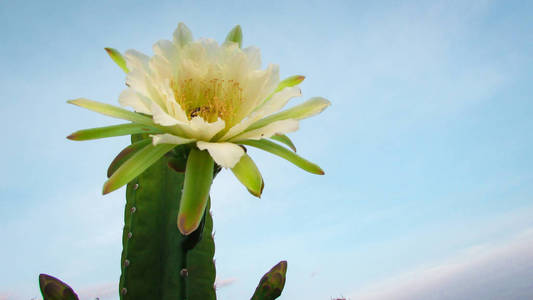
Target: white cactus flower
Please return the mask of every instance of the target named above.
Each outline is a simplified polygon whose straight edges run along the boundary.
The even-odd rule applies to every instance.
[[[279,66],[270,64],[262,70],[259,49],[254,47],[241,48],[242,36],[240,27],[236,26],[228,35],[225,42],[220,44],[211,39],[193,40],[192,33],[184,24],[180,23],[174,33],[172,41],[162,39],[153,45],[154,56],[150,57],[135,50],[127,50],[123,56],[114,49],[106,48],[111,57],[127,74],[126,82],[127,88],[119,95],[119,103],[123,106],[132,108],[135,112],[85,99],[76,99],[68,102],[108,115],[128,120],[133,123],[79,131],[68,137],[79,140],[140,133],[150,133],[151,145],[145,142],[135,150],[135,154],[116,170],[104,186],[104,194],[112,191],[127,183],[177,145],[188,144],[194,145],[190,156],[199,155],[203,160],[212,160],[222,167],[231,169],[252,194],[260,196],[263,186],[263,181],[256,166],[246,153],[243,145],[253,146],[283,157],[309,172],[323,174],[320,168],[298,156],[279,144],[266,140],[271,138],[294,148],[291,141],[284,134],[298,130],[300,120],[318,114],[331,104],[327,99],[317,97],[286,110],[281,111],[292,98],[301,96],[301,90],[295,86],[303,80],[304,76],[295,76],[279,81]],[[183,220],[180,229],[185,235],[193,231],[199,221],[195,216],[191,222]],[[194,164],[194,158],[188,157],[184,197],[188,197],[187,176],[189,169],[202,169]],[[190,197],[197,197],[200,192],[192,191]],[[211,161],[211,167],[207,166],[206,173],[213,168]],[[180,213],[185,209],[182,202]]]

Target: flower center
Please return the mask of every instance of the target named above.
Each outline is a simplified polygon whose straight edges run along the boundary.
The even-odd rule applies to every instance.
[[[189,120],[197,116],[199,116],[209,123],[216,122],[218,118],[223,119],[227,125],[232,124],[235,120],[237,111],[243,101],[243,90],[237,81],[231,80],[223,80],[214,78],[212,79],[186,79],[175,82],[171,82],[171,86],[174,92],[176,102],[180,105],[185,112]]]

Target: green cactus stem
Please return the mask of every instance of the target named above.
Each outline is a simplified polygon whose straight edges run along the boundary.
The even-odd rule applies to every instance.
[[[210,205],[210,201],[208,201],[203,223],[205,222],[202,230],[202,224],[199,228],[203,233],[195,247],[186,253],[187,277],[187,299],[192,300],[200,299],[211,300],[216,299],[215,289],[214,285],[216,274],[215,266],[213,258],[215,251],[215,246],[212,233],[213,229],[213,222],[211,214],[209,213]]]
[[[167,154],[127,185],[123,237],[123,250],[121,260],[121,274],[119,288],[121,300],[169,299],[178,300],[207,300],[216,299],[214,287],[215,269],[213,258],[214,254],[214,242],[212,236],[212,218],[209,213],[205,213],[203,225],[199,227],[200,232],[194,232],[188,236],[183,236],[178,230],[176,222],[185,175],[169,168],[169,161],[187,159],[186,147],[179,147]],[[139,134],[131,137],[133,143],[143,139]]]

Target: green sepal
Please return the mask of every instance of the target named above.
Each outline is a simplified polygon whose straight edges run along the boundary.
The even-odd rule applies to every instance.
[[[172,127],[167,127],[159,125],[153,122],[152,118],[146,116],[139,113],[134,112],[115,106],[83,98],[79,98],[72,100],[68,100],[67,103],[73,104],[96,112],[105,115],[116,118],[127,120],[136,123],[159,129],[159,130],[173,134],[178,136],[182,136],[184,135],[183,131],[176,126]]]
[[[136,177],[149,167],[170,150],[176,146],[172,144],[161,144],[154,146],[150,144],[138,151],[119,167],[105,183],[103,189],[103,194],[109,193],[123,186]]]
[[[76,105],[99,113],[112,117],[127,120],[136,123],[154,127],[159,128],[162,126],[157,125],[153,122],[151,118],[142,115],[125,109],[104,103],[99,102],[83,98],[76,99],[67,101],[68,103]]]
[[[277,134],[273,136],[272,135],[271,139],[282,143],[286,145],[290,148],[295,152],[297,151],[295,146],[291,139],[286,135],[284,134]]]
[[[330,101],[320,97],[314,97],[302,103],[291,108],[271,115],[267,117],[261,119],[255,122],[248,127],[245,131],[246,132],[260,128],[261,128],[270,124],[277,121],[290,119],[299,120],[313,116],[321,112],[325,109],[331,104]]]
[[[137,152],[145,147],[151,143],[151,139],[149,138],[130,144],[122,150],[114,159],[109,166],[107,172],[107,178],[111,177],[116,170],[125,162],[130,158]]]
[[[314,174],[321,175],[325,174],[323,170],[317,165],[299,156],[293,152],[285,148],[280,145],[265,139],[260,140],[247,140],[239,141],[238,143],[258,148],[276,155],[285,159],[304,170]]]
[[[280,91],[287,87],[292,87],[297,85],[304,81],[305,77],[306,76],[300,75],[294,75],[287,78],[286,78],[279,83],[274,92],[275,93]]]
[[[265,99],[264,99],[262,103],[255,108],[254,111],[258,109],[264,105],[265,103],[269,101],[274,94],[282,90],[287,87],[292,87],[297,85],[304,81],[305,77],[306,76],[300,75],[293,75],[281,81],[273,92]]]
[[[79,299],[76,293],[67,284],[56,278],[52,276],[45,274],[39,274],[39,284],[41,292],[43,296],[44,300],[77,300]]]
[[[236,43],[239,45],[239,48],[242,48],[242,37],[243,39],[242,30],[240,26],[241,25],[236,25],[228,34],[226,37],[225,41],[227,42],[231,42]]]
[[[285,285],[287,268],[287,261],[281,261],[276,265],[262,277],[251,299],[252,300],[273,300],[279,297],[281,294]]]
[[[124,58],[119,51],[113,48],[112,48],[106,47],[108,48],[104,48],[113,61],[126,73],[129,73],[129,71],[127,67],[127,64]]]
[[[208,201],[210,187],[213,179],[214,162],[207,151],[202,151],[196,148],[192,148],[188,157],[185,173],[184,186],[177,220],[178,228],[183,235],[190,235],[199,225]]]
[[[73,133],[66,138],[73,140],[80,141],[97,139],[120,136],[143,133],[161,133],[162,131],[145,125],[133,123],[129,123],[117,125],[109,126],[87,129],[80,130]]]
[[[188,43],[192,42],[193,38],[192,32],[190,30],[184,23],[180,22],[178,25],[178,28],[174,31],[173,35],[175,44],[179,46],[179,47],[183,47],[187,45]]]
[[[264,187],[264,182],[258,168],[254,162],[248,154],[244,154],[236,165],[231,169],[233,173],[237,178],[248,190],[251,194],[259,198],[260,198]]]

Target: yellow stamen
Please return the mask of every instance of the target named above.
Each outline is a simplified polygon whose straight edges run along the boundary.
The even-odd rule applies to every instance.
[[[189,119],[198,116],[202,117],[206,122],[216,122],[218,118],[223,119],[227,125],[234,124],[237,112],[243,101],[243,91],[238,82],[233,80],[225,80],[214,78],[212,79],[186,79],[176,82],[172,81],[171,86],[174,92],[175,99],[185,112]]]

